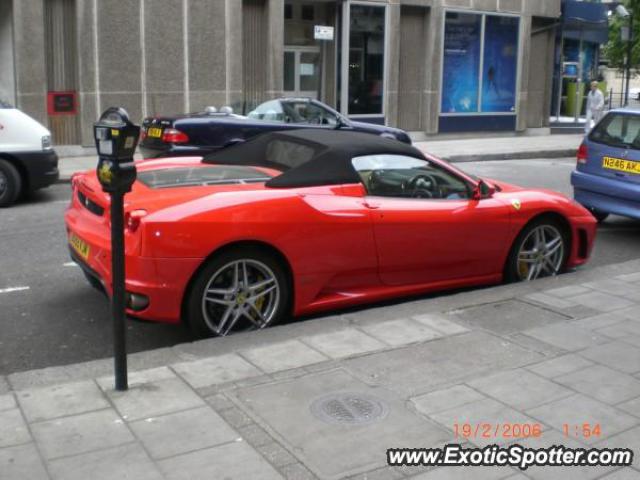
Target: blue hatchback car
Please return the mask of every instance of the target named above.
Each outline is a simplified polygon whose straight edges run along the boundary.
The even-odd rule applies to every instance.
[[[609,112],[586,137],[578,151],[576,168],[571,177],[575,200],[590,210],[599,221],[604,221],[610,213],[640,220],[640,110],[630,109],[617,109]]]

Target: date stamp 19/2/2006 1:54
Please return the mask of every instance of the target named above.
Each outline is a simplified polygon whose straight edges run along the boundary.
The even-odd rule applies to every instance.
[[[544,436],[543,425],[539,423],[456,423],[453,424],[453,431],[456,439],[465,439],[469,440],[478,439],[514,440],[532,438],[540,438]],[[574,424],[566,423],[561,426],[561,431],[565,438],[585,439],[600,438],[602,434],[602,429],[599,423],[585,423],[579,424]]]

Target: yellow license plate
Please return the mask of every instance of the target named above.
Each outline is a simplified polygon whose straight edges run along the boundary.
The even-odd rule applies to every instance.
[[[162,135],[162,129],[160,128],[153,127],[148,129],[147,134],[150,137],[156,138],[160,138]]]
[[[72,233],[71,233],[69,238],[69,242],[72,247],[84,260],[88,259],[90,252],[90,246],[85,242],[81,239]]]
[[[603,161],[602,164],[603,168],[607,169],[636,174],[640,174],[640,162],[609,157],[603,157]]]

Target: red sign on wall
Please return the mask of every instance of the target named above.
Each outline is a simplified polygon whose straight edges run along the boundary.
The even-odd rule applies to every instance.
[[[47,97],[47,103],[48,115],[52,116],[59,115],[73,115],[77,114],[77,110],[76,91],[59,91],[55,92],[49,91]]]

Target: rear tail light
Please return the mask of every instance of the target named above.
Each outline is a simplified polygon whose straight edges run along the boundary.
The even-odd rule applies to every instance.
[[[579,148],[577,154],[577,163],[580,164],[585,164],[587,163],[588,155],[588,148],[586,144],[582,143]]]
[[[142,209],[137,209],[139,210],[134,210],[125,214],[125,226],[128,231],[132,233],[136,232],[140,225],[142,218],[147,215],[147,211]]]
[[[146,139],[147,135],[147,133],[146,128],[143,128],[140,130],[139,141],[142,141]]]
[[[185,133],[173,128],[168,128],[164,130],[162,137],[162,141],[165,143],[185,143],[189,142],[189,137]]]

